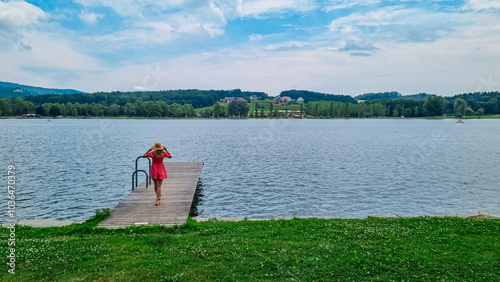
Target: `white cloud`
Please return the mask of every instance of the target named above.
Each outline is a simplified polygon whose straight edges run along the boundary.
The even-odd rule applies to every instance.
[[[134,85],[132,88],[133,91],[147,91],[148,89],[148,88],[142,85]]]
[[[357,6],[367,6],[376,4],[380,3],[380,0],[346,0],[342,1],[334,0],[329,0],[330,3],[326,5],[327,6],[323,8],[324,11],[329,12],[333,10],[343,9],[350,8]]]
[[[147,5],[151,5],[157,2],[163,2],[160,1],[136,0],[76,0],[75,2],[79,3],[85,6],[97,6],[108,7],[114,10],[122,16],[126,17],[130,16],[137,17],[141,17],[143,8]]]
[[[263,35],[259,34],[253,34],[249,36],[249,40],[252,41],[261,41],[264,37]]]
[[[263,50],[270,51],[286,51],[298,49],[301,49],[308,46],[308,43],[304,42],[294,41],[286,41],[288,42],[284,42],[276,44],[271,44],[267,46],[264,47]]]
[[[267,14],[279,14],[290,10],[295,11],[306,11],[310,10],[315,7],[312,1],[306,0],[276,0],[272,1],[264,0],[255,0],[245,1],[239,0],[238,4],[235,8],[238,16],[243,17],[258,17],[263,16]]]
[[[158,61],[157,73],[169,73],[164,76],[154,76],[148,69],[157,69],[146,64],[142,65],[127,66],[99,76],[90,74],[80,81],[81,85],[93,85],[94,89],[83,89],[88,91],[107,90],[150,90],[195,88],[204,89],[228,89],[239,88],[245,90],[264,91],[274,96],[283,90],[297,88],[329,93],[357,95],[362,93],[395,90],[407,94],[424,92],[445,95],[476,91],[481,82],[481,77],[500,77],[496,62],[500,61],[500,20],[493,15],[467,13],[455,16],[464,18],[469,25],[457,25],[455,31],[434,41],[410,42],[388,41],[381,40],[377,41],[378,50],[369,57],[353,56],[339,50],[343,46],[323,47],[312,50],[313,42],[287,41],[270,45],[264,47],[250,44],[242,48],[226,48],[217,52],[185,55],[173,59]],[[451,23],[461,21],[450,16]],[[345,25],[345,32],[351,32],[350,26]],[[387,18],[381,22],[390,23],[392,18]],[[359,18],[357,23],[370,21]],[[396,21],[403,21],[395,16]],[[258,40],[260,35],[253,35]]]
[[[325,36],[331,36],[339,42],[339,34],[341,37],[340,41],[344,45],[340,50],[356,52],[359,50],[378,50],[380,44],[388,41],[393,42],[430,42],[438,40],[445,37],[464,26],[472,25],[474,20],[461,14],[436,12],[434,13],[416,8],[405,8],[401,6],[394,6],[379,9],[365,13],[355,13],[333,20],[329,26],[330,32]],[[361,55],[372,54],[373,52],[368,53],[362,52]]]
[[[79,15],[79,18],[86,23],[89,24],[93,25],[97,23],[97,20],[103,18],[104,16],[105,15],[94,13],[90,13],[82,11]]]
[[[145,0],[77,0],[77,2],[85,6],[103,6],[110,7],[123,17],[125,23],[121,29],[108,34],[95,36],[87,36],[83,38],[88,41],[102,42],[106,41],[111,42],[111,47],[121,48],[125,46],[142,46],[146,44],[159,44],[180,38],[187,35],[206,36],[213,38],[224,34],[228,21],[240,17],[256,17],[269,16],[289,11],[305,11],[314,7],[311,0],[278,0],[274,1],[260,0],[238,1],[230,0],[206,1],[187,0],[167,1]],[[81,14],[81,19],[91,24],[99,19],[90,14]]]
[[[125,46],[134,46],[138,47],[147,44],[157,44],[166,42],[177,39],[184,35],[207,35],[211,38],[224,34],[224,29],[227,23],[224,12],[220,6],[208,1],[181,0],[175,1],[131,0],[120,1],[86,0],[78,0],[78,2],[86,6],[106,6],[112,8],[124,18],[124,24],[122,28],[108,34],[95,36],[85,36],[84,39],[88,41],[102,42],[106,41],[111,42],[111,47],[121,48]]]
[[[494,63],[500,61],[500,18],[481,10],[495,5],[487,1],[473,1],[478,9],[457,13],[438,13],[415,8],[407,9],[402,6],[381,8],[364,13],[356,13],[333,20],[329,26],[330,30],[323,34],[315,34],[309,38],[291,38],[283,34],[264,35],[256,33],[248,37],[252,44],[227,46],[215,52],[184,55],[166,59],[162,51],[156,51],[155,45],[174,40],[195,37],[206,39],[224,34],[226,26],[237,17],[285,17],[288,11],[305,12],[314,5],[309,1],[293,0],[263,1],[231,1],[227,0],[211,1],[95,0],[77,0],[88,5],[111,7],[124,17],[122,29],[106,35],[78,37],[78,31],[62,33],[55,23],[40,25],[49,16],[37,8],[25,3],[24,13],[35,15],[12,20],[0,8],[0,25],[7,23],[16,30],[21,39],[8,50],[0,51],[0,77],[13,81],[25,82],[15,77],[26,77],[42,86],[73,88],[89,91],[182,89],[190,88],[209,89],[225,89],[240,88],[244,90],[265,91],[274,96],[284,89],[299,88],[322,92],[356,95],[367,92],[395,90],[408,94],[419,92],[435,93],[448,95],[461,92],[475,91],[479,77],[500,77],[500,71]],[[77,50],[88,44],[95,53],[115,52],[119,48],[132,46],[137,49],[143,63],[112,68],[106,65],[125,63],[111,60],[105,64]],[[361,0],[330,2],[353,6],[362,5]],[[99,23],[99,16],[81,15],[89,23]],[[24,28],[37,29],[36,33],[23,31]],[[116,52],[118,57],[125,54]],[[368,1],[375,4],[378,0]]]
[[[344,26],[362,25],[363,26],[380,26],[390,24],[400,24],[413,23],[417,21],[420,22],[427,19],[418,18],[415,16],[424,16],[428,14],[416,8],[406,9],[400,6],[393,6],[391,7],[385,7],[365,13],[355,13],[333,20],[330,26],[330,30],[335,30]]]
[[[497,9],[500,9],[500,1],[496,0],[469,0],[469,3],[465,6],[468,7],[469,7],[475,10]]]
[[[258,17],[266,14],[275,13],[280,13],[291,10],[296,11],[306,11],[315,7],[314,0],[275,0],[271,1],[265,0],[218,0],[214,1],[184,0],[167,1],[147,0],[76,0],[76,2],[86,6],[101,6],[110,7],[123,17],[142,17],[147,9],[159,12],[164,11],[170,8],[179,9],[189,14],[204,12],[208,10],[219,9],[219,13],[225,17],[230,19],[238,17]]]
[[[30,46],[29,51],[19,50],[16,46],[12,46],[0,52],[0,60],[2,63],[0,70],[0,75],[4,80],[24,82],[29,83],[32,81],[41,86],[50,87],[70,87],[71,83],[79,79],[79,74],[86,72],[93,72],[105,70],[97,61],[93,58],[76,50],[72,42],[60,35],[46,32],[39,32],[35,33],[27,33],[23,34],[23,42],[28,46]]]
[[[50,15],[46,13],[41,9],[23,1],[0,2],[0,50],[8,48],[14,45],[17,50],[29,51],[31,47],[25,43],[24,37],[26,33],[41,31],[46,20],[50,18]]]
[[[195,16],[178,14],[174,14],[164,19],[159,19],[138,20],[133,22],[129,28],[104,35],[92,36],[84,36],[81,40],[100,45],[103,41],[109,43],[104,47],[110,49],[131,48],[139,49],[150,44],[159,44],[178,39],[182,36],[189,35],[207,36],[211,38],[224,34],[224,28],[225,22],[220,22],[204,21]]]
[[[34,25],[36,25],[40,22],[50,17],[40,8],[30,4],[23,1],[11,1],[9,2],[0,2],[0,29],[12,29],[20,27],[24,27]]]
[[[155,0],[76,0],[74,1],[88,7],[109,7],[123,17],[142,18],[160,14],[169,9],[173,9],[185,11],[188,15],[201,9],[208,10],[213,5],[210,1],[183,0],[159,1]]]

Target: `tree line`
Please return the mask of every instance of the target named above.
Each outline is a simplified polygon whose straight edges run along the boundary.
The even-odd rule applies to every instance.
[[[441,116],[445,114],[453,114],[458,117],[477,115],[478,116],[500,114],[500,92],[495,92],[462,94],[451,97],[445,97],[430,95],[425,100],[409,99],[384,99],[370,100],[363,103],[338,101],[310,101],[306,103],[299,103],[301,112],[314,117],[383,117],[420,117]],[[5,98],[0,98],[0,116],[19,116],[28,112],[34,112],[43,116],[89,116],[100,117],[104,116],[153,117],[192,117],[196,115],[195,107],[189,103],[168,103],[162,100],[143,100],[142,97],[132,101],[127,99],[125,103],[110,103],[125,97],[120,95],[115,96],[110,94],[70,94],[72,95],[56,95],[65,99],[85,99],[92,95],[92,103],[68,102],[62,103],[54,99],[55,95],[38,95],[25,97]],[[203,117],[245,117],[249,115],[249,104],[245,101],[234,101],[228,104],[216,101],[199,113]],[[269,103],[269,108],[258,107],[259,112],[253,112],[251,117],[276,117],[283,116],[283,113],[278,113],[278,106],[273,107],[273,103]],[[241,90],[232,90],[216,94],[226,97],[232,94],[236,96],[255,92],[241,92]],[[291,116],[291,112],[286,111],[284,116]],[[268,98],[264,92],[259,98]],[[151,98],[160,98],[162,94]],[[283,110],[288,106],[279,106]]]
[[[487,93],[488,98],[481,101],[473,100],[466,100],[462,98],[450,97],[444,98],[440,96],[428,96],[426,100],[404,99],[385,99],[369,101],[357,104],[336,102],[310,102],[305,105],[305,113],[317,117],[388,117],[433,117],[442,116],[446,114],[453,115],[459,118],[475,115],[479,116],[486,115],[494,115],[500,113],[500,93]]]
[[[135,117],[192,117],[197,114],[191,104],[177,104],[179,103],[168,104],[162,100],[157,102],[137,100],[132,103],[127,103],[123,106],[116,104],[108,106],[102,103],[82,104],[78,102],[74,103],[69,102],[64,104],[60,103],[45,103],[40,105],[36,105],[32,102],[20,97],[10,99],[8,98],[0,98],[0,116],[20,116],[29,112],[33,112],[42,116],[67,116],[71,117],[86,116],[100,117],[107,116],[116,117],[120,116]]]
[[[14,98],[0,98],[0,116],[20,116],[29,112],[33,112],[41,116],[49,116],[54,117],[58,116],[71,117],[84,117],[88,116],[97,117],[118,117],[122,116],[129,117],[193,117],[198,115],[191,104],[177,104],[179,103],[168,104],[162,100],[157,102],[137,100],[133,103],[128,103],[123,106],[116,104],[107,106],[102,103],[83,104],[69,102],[65,104],[57,103],[45,103],[37,106],[32,101],[27,101],[21,97]],[[209,109],[200,113],[201,117],[246,117],[249,111],[249,107],[247,101],[234,101],[228,104],[216,102],[213,109]]]
[[[201,90],[193,89],[191,90],[180,90],[148,91],[124,92],[117,91],[115,92],[98,92],[90,94],[61,94],[39,95],[34,95],[23,97],[27,100],[37,105],[48,103],[54,103],[65,104],[70,103],[89,104],[101,104],[108,107],[114,105],[124,106],[129,103],[133,103],[138,100],[157,102],[163,101],[169,104],[190,104],[195,108],[199,108],[213,106],[218,101],[226,97],[239,97],[248,99],[250,96],[254,95],[261,99],[265,99],[269,96],[263,92],[255,92],[241,91],[240,89],[228,90]]]
[[[475,115],[479,116],[500,114],[500,93],[489,93],[481,96],[482,101],[473,100],[473,101],[452,97],[445,98],[440,96],[428,95],[426,100],[406,99],[384,99],[369,101],[362,103],[356,103],[332,101],[312,101],[305,103],[300,103],[300,112],[304,112],[308,116],[328,118],[334,118],[391,117],[438,117],[446,114],[455,116],[458,118]],[[285,113],[278,113],[277,108],[270,104],[266,108],[262,107],[255,107],[255,112],[250,113],[250,117],[260,118],[267,117],[292,117],[292,111],[287,111],[287,105],[280,108],[285,109]],[[209,117],[213,116],[209,111]]]
[[[304,99],[304,102],[319,101],[335,101],[349,103],[357,103],[355,99],[351,96],[347,95],[339,95],[320,93],[311,91],[303,90],[287,90],[281,92],[279,96],[283,97],[287,96],[295,100],[296,100],[300,97]]]

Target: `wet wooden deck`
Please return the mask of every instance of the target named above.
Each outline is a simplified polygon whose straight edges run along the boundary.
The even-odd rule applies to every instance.
[[[112,209],[109,217],[101,222],[97,226],[109,228],[117,228],[135,225],[140,225],[144,224],[149,225],[158,224],[168,226],[184,224],[188,216],[201,172],[203,166],[203,162],[167,162],[165,165],[168,177],[162,184],[162,195],[159,206],[155,206],[155,195],[153,182],[147,189],[145,180],[138,186],[116,206]]]

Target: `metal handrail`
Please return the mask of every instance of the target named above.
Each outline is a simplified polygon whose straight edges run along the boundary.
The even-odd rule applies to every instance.
[[[148,180],[148,175],[146,171],[144,170],[136,170],[132,175],[132,191],[138,186],[137,175],[138,172],[144,172],[146,176],[146,188],[148,188],[148,183],[147,178]],[[134,175],[136,176],[135,181],[135,187],[134,184]]]
[[[149,184],[153,183],[152,182],[151,175],[151,158],[147,157],[146,158],[148,159],[149,163],[149,177],[146,176],[146,180],[147,182],[149,178]],[[140,156],[136,158],[135,165],[135,169],[137,172],[138,168],[138,160],[144,157]],[[138,183],[138,178],[136,173],[136,183]]]

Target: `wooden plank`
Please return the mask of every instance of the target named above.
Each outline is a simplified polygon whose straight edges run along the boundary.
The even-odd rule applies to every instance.
[[[165,165],[168,177],[162,184],[162,195],[159,206],[155,206],[156,197],[154,191],[154,186],[153,182],[147,189],[145,180],[139,185],[116,206],[111,211],[110,216],[106,219],[99,223],[99,227],[114,228],[124,227],[147,222],[148,225],[159,224],[167,226],[171,226],[185,223],[188,216],[200,174],[203,166],[203,162],[167,162]]]

